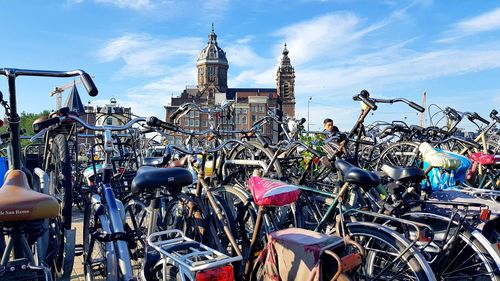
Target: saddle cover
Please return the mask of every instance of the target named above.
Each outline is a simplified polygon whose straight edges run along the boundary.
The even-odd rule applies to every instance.
[[[300,193],[300,190],[298,186],[288,184],[280,181],[254,176],[251,176],[248,181],[248,187],[252,194],[254,198],[254,202],[259,206],[282,206],[293,203],[297,200]]]
[[[259,259],[264,260],[264,280],[269,281],[317,281],[321,280],[320,267],[320,258],[324,248],[332,248],[343,243],[342,238],[299,228],[290,228],[273,232],[268,235],[268,247],[260,254]]]
[[[432,190],[439,190],[455,188],[460,184],[465,182],[468,170],[471,166],[471,161],[465,156],[454,153],[433,148],[429,143],[422,143],[419,149],[423,155],[424,162],[423,167],[424,171],[430,166],[435,167],[428,173],[429,183]]]
[[[460,160],[455,157],[454,156],[436,149],[426,142],[420,144],[419,149],[423,159],[428,165],[445,169],[451,169],[451,170],[459,168],[461,164]]]

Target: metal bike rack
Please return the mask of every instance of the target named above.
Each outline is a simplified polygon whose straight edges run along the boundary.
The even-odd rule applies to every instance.
[[[169,230],[152,233],[147,239],[148,245],[152,247],[159,252],[165,264],[171,264],[179,268],[179,272],[186,274],[192,278],[195,278],[196,272],[219,267],[243,260],[241,256],[231,257],[187,237],[179,230],[173,229],[174,230]],[[174,237],[172,238],[162,240],[162,237]]]

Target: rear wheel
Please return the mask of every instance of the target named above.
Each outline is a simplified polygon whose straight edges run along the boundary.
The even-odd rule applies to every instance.
[[[347,230],[351,239],[359,243],[366,250],[364,262],[356,273],[355,280],[362,280],[435,280],[432,270],[421,254],[415,248],[408,246],[411,244],[396,233],[388,229],[387,231],[381,230],[382,226],[374,224],[360,223],[353,225],[347,225]]]
[[[434,270],[439,280],[479,280],[483,281],[490,280],[500,280],[500,275],[499,270],[493,258],[482,244],[473,236],[469,232],[465,232],[459,234],[455,244],[448,253],[444,253],[446,258],[443,263],[434,265]]]

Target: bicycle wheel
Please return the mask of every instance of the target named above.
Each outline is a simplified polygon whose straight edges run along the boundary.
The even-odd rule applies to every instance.
[[[419,251],[412,247],[409,247],[410,243],[395,232],[380,225],[372,223],[351,223],[346,225],[346,229],[352,239],[364,247],[366,251],[365,256],[364,263],[357,272],[356,280],[436,280],[432,271],[429,265]]]
[[[243,190],[232,186],[221,186],[213,189],[213,193],[217,194],[218,197],[223,198],[229,208],[228,213],[230,213],[234,218],[236,226],[236,237],[238,245],[243,254],[243,258],[247,256],[248,251],[256,221],[257,213],[255,208],[252,204],[253,201],[250,194]]]
[[[493,258],[482,244],[468,231],[464,231],[458,235],[458,239],[454,242],[454,246],[450,247],[450,251],[446,253],[442,263],[434,265],[433,268],[438,280],[474,280],[478,281],[495,280],[500,280],[500,268],[498,268]]]
[[[380,170],[383,164],[388,164],[393,166],[402,167],[408,167],[412,166],[422,168],[422,163],[419,157],[419,143],[413,142],[399,142],[390,145],[385,149],[381,153],[379,158],[376,164],[376,170]]]
[[[100,219],[100,215],[96,214],[96,206],[88,202],[85,204],[84,219],[84,231],[83,235],[84,243],[84,251],[83,255],[84,265],[84,276],[86,281],[101,280],[113,280],[111,276],[117,276],[117,267],[113,244],[112,242],[107,242],[97,239],[97,235],[110,232],[109,222],[102,223]],[[106,212],[101,208],[99,208],[99,212]]]
[[[257,142],[253,141],[247,141],[245,146],[239,145],[232,149],[228,155],[228,159],[235,160],[251,160],[262,161],[264,164],[269,165],[271,160],[274,156],[272,152]],[[258,169],[263,172],[263,168],[259,166],[243,165],[230,165],[228,171],[228,175],[224,180],[222,184],[238,184],[241,186],[246,186],[246,181],[252,176],[254,169]],[[265,176],[275,178],[281,178],[283,175],[279,161],[276,160]]]
[[[142,267],[146,252],[146,242],[151,213],[147,208],[145,203],[138,199],[133,199],[128,202],[125,206],[125,214],[126,224],[125,229],[129,229],[128,233],[129,232],[132,236],[135,242],[135,246],[130,248],[130,254],[132,262],[132,268],[134,272],[134,275],[138,276]]]
[[[52,268],[52,272],[57,276],[63,278],[69,278],[72,270],[74,259],[74,253],[71,251],[65,251],[66,244],[73,241],[67,241],[66,232],[71,229],[72,211],[72,193],[71,168],[68,144],[64,135],[58,134],[52,140],[50,148],[50,156],[49,165],[47,172],[49,175],[49,194],[55,197],[58,201],[60,205],[60,213],[58,217],[49,220],[49,236],[50,234],[48,257],[47,259]]]
[[[221,252],[230,254],[231,248],[228,238],[223,229],[222,223],[218,219],[215,212],[209,204],[207,198],[198,199],[192,198],[186,194],[181,194],[176,197],[169,200],[166,204],[162,213],[163,217],[162,223],[158,223],[159,229],[178,229],[184,232],[186,236]],[[216,203],[220,209],[234,237],[236,232],[236,227],[233,216],[224,200],[218,196],[214,196]]]

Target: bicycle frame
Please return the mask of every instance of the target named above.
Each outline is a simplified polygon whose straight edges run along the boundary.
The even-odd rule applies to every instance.
[[[93,194],[91,198],[91,207],[98,213],[100,213],[99,218],[104,232],[110,235],[110,239],[114,243],[107,243],[106,248],[108,276],[108,280],[131,280],[133,276],[131,261],[127,244],[122,237],[125,237],[124,220],[124,208],[121,202],[115,198],[111,181],[113,169],[111,158],[114,151],[111,133],[112,128],[104,125],[104,142],[103,142],[105,154],[102,181],[98,183],[97,190],[97,194]],[[100,207],[103,207],[106,211],[100,212]],[[120,275],[115,269],[119,269]]]

